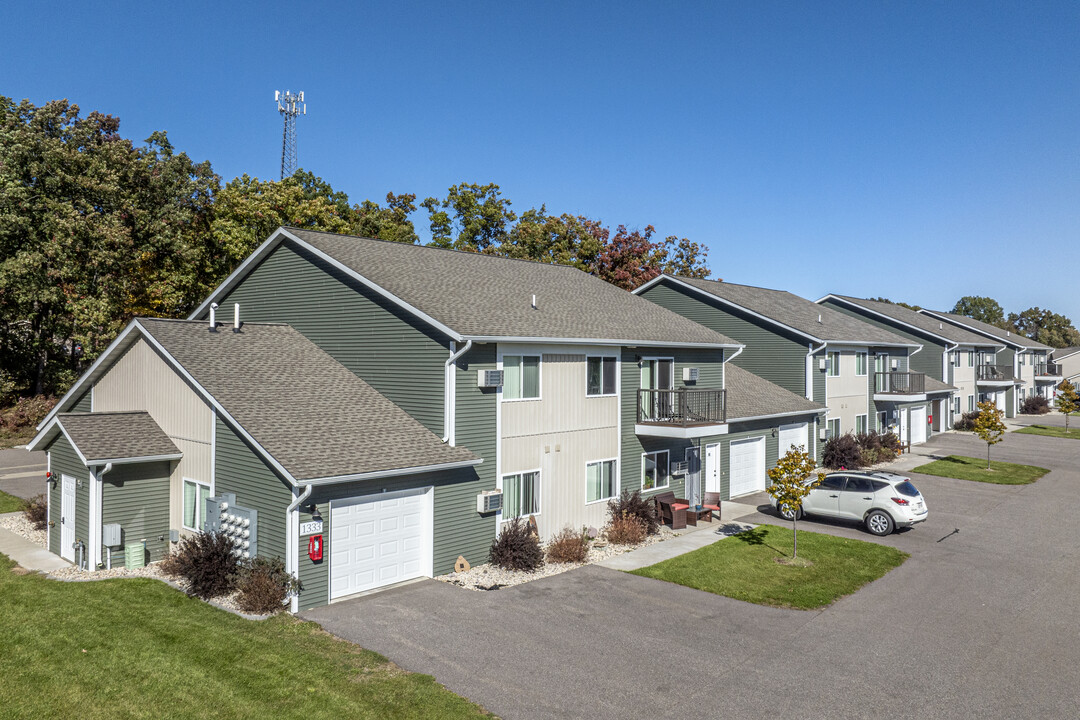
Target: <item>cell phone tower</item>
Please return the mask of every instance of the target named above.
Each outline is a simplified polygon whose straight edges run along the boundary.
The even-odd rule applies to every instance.
[[[296,118],[301,114],[306,115],[306,107],[303,90],[296,95],[287,90],[285,92],[275,91],[275,99],[277,103],[279,112],[284,118],[283,140],[281,164],[281,180],[295,173],[297,164]]]

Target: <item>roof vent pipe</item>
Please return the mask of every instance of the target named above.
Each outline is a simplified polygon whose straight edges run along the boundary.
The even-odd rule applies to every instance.
[[[216,310],[219,306],[218,303],[213,303],[210,305],[209,328],[209,332],[217,332],[216,323]]]
[[[534,293],[532,296],[531,305],[532,309],[537,309],[536,296]]]
[[[234,322],[233,333],[239,333],[241,328],[240,317],[240,310],[239,303],[234,303]]]
[[[819,324],[822,323],[822,316],[820,313],[818,316],[818,320],[817,320]]]

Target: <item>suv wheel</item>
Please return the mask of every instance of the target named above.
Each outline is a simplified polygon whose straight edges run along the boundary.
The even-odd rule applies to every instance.
[[[801,507],[797,511],[792,509],[791,506],[785,503],[779,507],[779,513],[782,518],[789,521],[800,519],[803,514]]]
[[[865,524],[868,531],[877,536],[885,536],[891,534],[894,529],[894,522],[889,514],[881,510],[875,510],[868,514],[865,520]]]

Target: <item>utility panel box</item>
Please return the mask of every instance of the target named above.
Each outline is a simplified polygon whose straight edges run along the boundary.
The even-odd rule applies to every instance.
[[[122,538],[122,528],[120,524],[102,524],[102,545],[111,548],[123,545]]]
[[[693,367],[683,367],[683,382],[696,382],[699,380],[700,372],[699,368]]]
[[[477,513],[499,512],[502,508],[503,502],[503,494],[501,490],[496,490],[492,491],[484,491],[477,496]]]
[[[236,505],[235,494],[228,493],[206,499],[204,531],[224,534],[232,540],[235,554],[238,558],[247,559],[255,557],[258,552],[257,537],[257,510]]]
[[[503,385],[503,371],[499,370],[478,370],[478,387],[483,388],[494,388]]]

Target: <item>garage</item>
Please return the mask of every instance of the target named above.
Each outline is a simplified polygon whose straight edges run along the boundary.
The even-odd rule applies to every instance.
[[[917,444],[926,442],[927,419],[925,406],[923,406],[910,409],[911,444]]]
[[[432,574],[432,488],[426,488],[338,500],[331,502],[330,547],[330,600]]]
[[[792,445],[797,446],[801,446],[805,452],[808,446],[808,423],[803,422],[793,424],[783,425],[779,426],[778,441],[779,454],[782,456],[788,452]]]
[[[744,440],[733,441],[730,446],[730,496],[735,497],[765,490],[766,486],[765,463],[765,437],[758,437]]]

